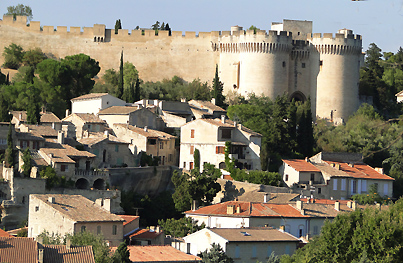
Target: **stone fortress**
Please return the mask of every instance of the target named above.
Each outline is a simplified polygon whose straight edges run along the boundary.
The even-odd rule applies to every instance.
[[[124,51],[124,60],[133,63],[139,71],[141,78],[146,81],[156,81],[176,75],[189,82],[198,78],[202,81],[211,82],[214,76],[216,63],[218,65],[220,79],[224,84],[224,94],[230,91],[234,91],[243,96],[253,93],[274,98],[287,92],[291,98],[303,101],[311,97],[313,115],[323,118],[345,120],[358,109],[360,103],[358,93],[359,70],[363,63],[362,40],[360,35],[353,35],[352,30],[342,29],[334,35],[330,33],[312,33],[312,21],[285,20],[281,23],[272,23],[271,30],[245,30],[238,26],[231,27],[231,31],[190,32],[172,31],[170,36],[168,31],[159,31],[157,36],[154,30],[136,30],[120,29],[118,34],[114,34],[114,29],[107,29],[103,24],[96,24],[92,27],[81,27],[51,26],[41,26],[39,21],[31,21],[27,27],[27,17],[17,16],[15,20],[10,16],[4,16],[0,24],[0,51],[12,43],[20,44],[25,50],[40,47],[45,54],[58,58],[81,53],[86,54],[97,60],[102,68],[100,74],[110,68],[118,68],[121,51]],[[1,56],[0,63],[4,62]]]

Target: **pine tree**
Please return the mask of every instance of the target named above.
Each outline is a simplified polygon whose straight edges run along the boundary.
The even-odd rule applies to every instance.
[[[5,161],[6,167],[13,167],[15,163],[14,162],[14,153],[15,153],[13,141],[12,130],[13,127],[11,123],[10,123],[9,127],[9,131],[7,137],[7,148],[5,154]]]
[[[160,30],[165,30],[165,24],[163,21],[160,27]]]
[[[225,98],[222,93],[223,93],[223,84],[220,80],[218,74],[218,65],[216,65],[216,69],[215,76],[213,80],[213,86],[212,93],[212,97],[215,98],[215,104],[218,106],[224,106],[224,102]]]
[[[121,22],[121,21],[119,18],[117,21],[116,19],[115,28],[115,34],[118,34],[118,30],[121,29],[122,29]]]
[[[23,155],[22,159],[24,164],[23,164],[22,168],[24,176],[25,177],[30,177],[30,175],[32,167],[32,160],[31,153],[28,147],[24,152]]]
[[[113,262],[118,263],[128,263],[132,262],[130,259],[130,253],[125,242],[122,242],[118,247],[113,256]]]
[[[27,112],[27,123],[30,124],[39,124],[40,122],[40,108],[38,103],[36,99],[32,98],[28,101]]]
[[[120,67],[118,83],[118,88],[116,94],[116,96],[120,99],[124,98],[123,97],[124,89],[123,70],[123,51],[121,52]]]

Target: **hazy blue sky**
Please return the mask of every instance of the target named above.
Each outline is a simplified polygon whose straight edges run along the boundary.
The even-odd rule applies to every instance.
[[[399,47],[403,45],[403,0],[372,0],[362,1],[340,0],[247,0],[143,0],[139,1],[135,0],[114,1],[108,0],[70,0],[66,1],[54,0],[17,1],[11,0],[4,1],[0,1],[0,13],[5,14],[7,6],[20,3],[31,6],[33,10],[34,21],[41,21],[41,25],[66,26],[91,26],[97,23],[104,24],[109,28],[113,29],[116,19],[121,19],[123,28],[132,29],[137,26],[144,27],[149,27],[157,21],[168,22],[173,30],[202,32],[209,31],[228,31],[232,25],[238,25],[247,28],[252,25],[268,31],[272,22],[279,22],[285,19],[313,20],[313,33],[333,33],[342,28],[348,28],[363,36],[363,50],[365,51],[370,43],[374,42],[384,51],[396,52]]]

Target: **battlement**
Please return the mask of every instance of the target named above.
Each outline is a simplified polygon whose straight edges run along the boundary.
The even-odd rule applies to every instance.
[[[329,33],[311,33],[307,34],[307,39],[314,39],[318,38],[329,39],[349,39],[362,40],[362,36],[357,34],[353,34],[335,33],[337,34]]]

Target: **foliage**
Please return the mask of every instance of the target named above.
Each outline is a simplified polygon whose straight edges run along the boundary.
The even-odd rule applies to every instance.
[[[29,98],[27,108],[27,123],[30,124],[39,124],[40,122],[40,117],[41,117],[39,104],[38,101],[38,92],[37,90],[33,85],[28,91]]]
[[[13,43],[6,47],[5,47],[3,52],[4,62],[3,66],[6,68],[14,69],[18,69],[22,63],[23,58],[24,56],[24,52],[22,47]]]
[[[130,260],[130,253],[128,249],[127,245],[125,242],[121,242],[114,254],[112,258],[113,259],[113,263],[129,263],[133,262]]]
[[[19,232],[18,230],[17,237],[28,237],[28,231],[25,227],[23,230],[22,228]]]
[[[205,224],[203,223],[199,226],[196,219],[195,222],[192,218],[188,217],[183,217],[179,219],[177,219],[173,218],[164,220],[158,220],[158,224],[161,226],[164,231],[165,235],[170,235],[174,237],[183,237],[187,235],[198,231],[204,228],[205,228]]]
[[[123,58],[123,50],[121,53],[120,64],[120,68],[118,78],[118,86],[116,96],[120,99],[124,98],[123,97],[124,85],[124,75]]]
[[[194,167],[198,169],[200,169],[200,151],[197,149],[195,149],[194,152]]]
[[[352,196],[351,199],[358,202],[360,204],[365,205],[363,204],[368,204],[381,203],[386,204],[392,201],[387,197],[381,197],[378,193],[377,184],[373,184],[370,186],[369,193],[367,194],[357,194]]]
[[[364,210],[359,210],[349,213],[341,213],[331,222],[327,221],[322,228],[320,236],[314,239],[303,248],[298,250],[287,262],[359,262],[401,262],[403,259],[403,248],[401,245],[403,241],[403,224],[401,215],[403,211],[403,200],[398,200],[394,205],[390,205],[388,209],[379,210],[374,208],[367,208]]]
[[[96,263],[106,263],[111,262],[109,247],[104,239],[102,235],[94,235],[93,233],[86,231],[82,232],[76,233],[73,235],[66,235],[65,239],[66,238],[69,238],[71,241],[71,245],[76,246],[92,246],[92,248],[95,260]]]
[[[210,250],[206,250],[197,255],[202,258],[202,262],[205,263],[233,263],[234,261],[233,259],[227,256],[219,244],[213,243],[211,246]]]
[[[297,134],[297,151],[307,158],[313,155],[313,151],[315,144],[313,133],[313,123],[312,116],[310,99],[309,99],[297,109],[301,111],[298,117]],[[292,121],[292,117],[287,120]],[[289,105],[291,106],[294,104],[292,103]],[[294,112],[293,110],[289,112]]]
[[[257,33],[257,29],[258,30],[260,29],[256,27],[257,26],[252,25],[247,29],[249,30],[253,30],[255,35]]]
[[[211,164],[207,163],[203,166],[203,171],[201,174],[199,169],[193,169],[190,174],[185,173],[179,174],[178,170],[174,172],[171,179],[175,187],[175,191],[172,197],[174,201],[176,209],[181,212],[185,211],[190,209],[192,201],[194,200],[200,205],[207,205],[211,203],[213,199],[216,195],[221,189],[221,185],[215,181],[221,176],[221,172]]]
[[[15,6],[8,6],[7,9],[7,13],[4,15],[13,15],[13,16],[15,20],[16,16],[27,16],[28,21],[32,20],[33,16],[32,10],[31,7],[23,5],[24,4],[19,4]]]
[[[25,52],[24,53],[22,60],[22,64],[26,66],[29,66],[35,68],[37,67],[35,66],[47,58],[40,48],[34,48],[36,49],[32,49]]]
[[[214,76],[212,87],[212,92],[211,96],[215,99],[215,103],[216,105],[221,107],[224,106],[225,97],[223,94],[223,84],[220,80],[218,74],[218,65],[216,65],[215,78]]]
[[[30,175],[32,167],[32,160],[31,153],[28,147],[24,152],[22,157],[23,163],[22,168],[24,177],[30,177]]]
[[[140,217],[140,225],[144,226],[157,225],[158,220],[162,219],[171,218],[179,218],[180,214],[175,208],[171,192],[163,192],[156,196],[152,196],[136,194],[134,191],[122,191],[121,206],[125,212],[125,214],[134,215],[138,214]]]
[[[12,131],[13,127],[11,123],[9,125],[9,129],[7,137],[7,148],[5,154],[5,166],[9,168],[14,166],[15,164],[15,151],[13,142]]]
[[[3,122],[9,122],[11,119],[11,114],[9,113],[10,109],[9,105],[8,100],[5,99],[3,94],[1,92],[0,95],[0,121]]]
[[[46,189],[51,189],[60,185],[61,181],[61,179],[60,177],[56,175],[56,173],[55,169],[50,166],[46,166],[42,168],[39,173],[41,177],[41,178],[46,179]]]
[[[151,154],[149,155],[145,152],[141,151],[139,155],[140,155],[140,165],[141,167],[152,166],[158,166],[158,165],[160,161],[160,157],[158,156],[152,156]]]
[[[117,21],[116,19],[114,30],[115,28],[115,34],[118,34],[118,30],[121,29],[122,29],[121,21],[119,18]]]

